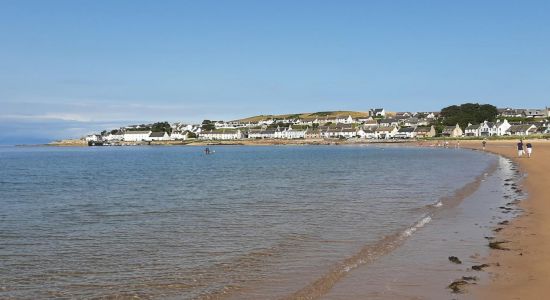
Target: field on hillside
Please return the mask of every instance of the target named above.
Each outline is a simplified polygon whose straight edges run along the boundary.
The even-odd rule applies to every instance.
[[[240,119],[234,121],[241,122],[257,122],[263,120],[274,118],[278,119],[291,118],[295,118],[318,117],[328,117],[328,118],[337,116],[342,115],[348,116],[349,115],[353,118],[361,116],[368,116],[369,112],[349,111],[324,111],[326,112],[303,113],[292,114],[270,115],[261,115]]]

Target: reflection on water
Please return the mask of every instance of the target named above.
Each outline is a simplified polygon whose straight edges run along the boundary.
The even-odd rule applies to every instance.
[[[214,155],[204,156],[200,148],[180,147],[32,148],[0,148],[0,297],[30,298],[127,296],[173,298],[217,297],[223,295],[259,296],[271,298],[291,295],[307,286],[331,269],[367,248],[393,236],[401,234],[426,216],[426,207],[437,207],[438,200],[453,196],[456,190],[473,180],[497,159],[481,153],[451,149],[382,148],[366,146],[334,147],[323,146],[293,147],[217,147]]]

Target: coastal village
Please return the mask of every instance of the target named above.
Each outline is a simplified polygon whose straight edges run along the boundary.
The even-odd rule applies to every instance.
[[[504,108],[498,109],[498,115],[495,121],[485,121],[473,124],[469,123],[464,126],[458,125],[441,125],[441,112],[389,112],[382,108],[371,109],[366,112],[322,112],[305,114],[274,116],[261,116],[233,121],[214,121],[206,120],[199,124],[169,123],[168,122],[151,124],[131,125],[95,134],[90,134],[82,139],[89,145],[101,145],[138,144],[167,141],[188,141],[192,140],[215,141],[258,140],[311,140],[328,139],[347,140],[351,139],[380,141],[430,138],[434,137],[453,138],[475,138],[509,136],[525,137],[529,136],[549,134],[550,111],[548,107],[540,109],[524,109]]]

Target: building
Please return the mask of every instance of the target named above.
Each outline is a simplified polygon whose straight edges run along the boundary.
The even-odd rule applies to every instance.
[[[370,139],[375,139],[376,137],[376,135],[375,128],[372,128],[368,127],[366,128],[362,128],[357,131],[357,136],[361,137],[359,138]]]
[[[275,129],[249,129],[248,134],[248,138],[251,139],[271,139],[275,138]]]
[[[461,137],[463,134],[463,132],[458,123],[454,126],[445,126],[442,132],[442,136],[447,137]]]
[[[187,140],[189,136],[189,131],[181,131],[177,130],[179,131],[173,131],[170,136],[170,139],[175,140]]]
[[[170,135],[166,132],[162,131],[164,132],[151,132],[148,138],[148,141],[165,141],[170,140]]]
[[[329,128],[322,132],[321,133],[322,136],[326,138],[352,138],[357,136],[357,130],[351,127],[329,127]]]
[[[369,115],[371,114],[367,114],[363,115],[359,115],[354,118],[355,123],[363,123],[371,121],[375,121],[376,124],[376,121]]]
[[[125,141],[134,142],[147,141],[149,138],[150,133],[151,135],[151,131],[126,131],[123,135],[123,140]]]
[[[522,116],[530,118],[539,117],[546,117],[547,115],[547,109],[525,109]]]
[[[523,110],[521,110],[510,108],[499,108],[498,110],[497,108],[498,115],[502,117],[523,117]]]
[[[479,137],[480,135],[480,130],[481,124],[476,124],[474,125],[470,123],[468,123],[468,125],[465,129],[465,133],[464,131],[465,136],[472,137]]]
[[[335,119],[330,119],[327,121],[337,124],[350,124],[354,123],[354,121],[350,114],[346,116],[344,115],[338,115],[333,118]]]
[[[386,110],[385,112],[384,108],[376,108],[371,110],[371,115],[375,117],[385,117],[386,115]]]
[[[319,129],[308,129],[305,134],[305,139],[318,139],[322,137]]]
[[[506,135],[507,130],[511,127],[511,125],[507,120],[507,119],[502,120],[504,121],[497,120],[497,121],[495,124],[495,129],[494,131],[495,135],[499,136],[503,136]]]
[[[115,141],[122,141],[124,137],[124,135],[122,132],[118,131],[114,132],[109,133],[106,137],[105,135],[104,139],[106,141],[110,141],[108,142]]]
[[[415,128],[413,127],[403,127],[398,130],[398,131],[394,136],[394,138],[404,139],[408,139],[415,138],[416,136]]]
[[[537,133],[537,128],[535,125],[531,124],[523,124],[521,125],[513,125],[508,129],[507,134],[511,135],[524,136],[525,136]]]
[[[290,127],[286,130],[282,131],[282,138],[285,139],[304,139],[305,137],[305,135],[308,129],[307,128],[299,129],[294,129],[291,127]]]
[[[375,137],[378,139],[389,139],[393,138],[398,131],[397,127],[393,126],[389,126],[385,127],[378,127],[375,131]]]
[[[386,127],[395,126],[396,128],[399,124],[399,119],[391,118],[387,118],[389,119],[383,119],[379,120],[379,126]]]
[[[199,139],[206,140],[231,140],[242,139],[243,135],[240,129],[215,129],[217,130],[203,131],[199,134]]]
[[[414,129],[415,134],[417,138],[425,138],[434,137],[436,134],[435,128],[432,124],[432,126],[419,126]]]
[[[102,141],[103,139],[101,135],[95,134],[90,134],[92,135],[88,135],[85,137],[85,141],[88,142],[95,142]]]

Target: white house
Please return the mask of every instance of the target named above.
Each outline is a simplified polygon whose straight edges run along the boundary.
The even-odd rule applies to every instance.
[[[354,121],[350,114],[346,117],[347,116],[338,116],[336,117],[337,121],[336,123],[350,124],[354,123]]]
[[[268,126],[273,124],[275,121],[272,119],[266,119],[258,121],[258,125],[268,125]]]
[[[288,128],[288,129],[282,132],[282,138],[285,139],[304,139],[307,131],[307,128],[303,129],[294,129],[291,127]]]
[[[388,126],[390,127],[378,127],[375,131],[375,135],[377,139],[389,139],[393,138],[398,131],[397,127],[393,126]]]
[[[364,122],[362,126],[363,128],[368,129],[376,129],[379,125],[378,126],[378,121],[374,119],[370,119],[365,121]]]
[[[505,135],[507,131],[510,127],[511,126],[506,119],[503,121],[497,120],[497,122],[496,123],[485,121],[479,125],[479,136],[500,136]]]
[[[546,113],[546,109],[525,109],[523,113],[524,116],[527,117],[546,117],[547,111]]]
[[[188,139],[189,131],[173,131],[170,136],[170,139],[173,140],[186,140]]]
[[[149,136],[151,133],[151,131],[126,131],[123,135],[123,140],[133,142],[144,141],[148,140]]]
[[[122,132],[118,132],[118,131],[114,133],[109,133],[108,135],[104,137],[104,140],[109,141],[122,141],[124,136]]]
[[[150,141],[165,141],[170,140],[170,135],[166,132],[151,132],[147,140]]]
[[[469,125],[465,128],[464,135],[470,137],[476,137],[480,136],[480,130],[481,124],[476,124],[474,125],[470,123],[467,124]]]
[[[375,139],[376,137],[375,129],[373,128],[362,128],[357,131],[357,135],[361,138],[368,139]]]
[[[394,138],[407,139],[415,138],[416,136],[415,128],[413,127],[402,127],[404,128],[400,128],[396,134],[395,133]]]
[[[371,116],[367,114],[368,115],[360,115],[355,117],[354,122],[357,123],[362,123],[367,122],[373,120],[373,118]]]
[[[507,117],[522,117],[523,115],[523,111],[525,110],[521,110],[510,108],[501,108],[497,109],[497,113],[498,112],[500,116]]]
[[[384,127],[388,127],[393,126],[397,127],[399,124],[399,120],[397,119],[381,119],[379,122],[379,126]]]
[[[495,129],[494,131],[496,136],[501,136],[505,135],[508,130],[511,126],[511,124],[506,120],[508,119],[504,119],[504,121],[497,120],[497,121],[495,124]]]
[[[199,135],[199,139],[206,140],[232,140],[239,139],[243,138],[243,135],[240,129],[215,129],[217,130],[205,131],[201,132]]]
[[[384,108],[375,108],[377,109],[372,109],[371,112],[372,116],[381,117],[385,117],[386,115],[386,110],[385,112]]]
[[[494,123],[492,122],[484,121],[484,122],[480,124],[480,129],[479,127],[480,132],[480,136],[491,136],[496,135],[496,128]]]
[[[248,138],[253,139],[271,139],[275,138],[275,129],[250,129],[248,133]]]
[[[297,124],[303,125],[307,125],[311,126],[314,124],[319,124],[319,121],[317,117],[304,117],[299,119],[298,119],[296,123]]]
[[[525,136],[536,133],[537,129],[536,125],[530,124],[525,124],[521,125],[513,125],[508,129],[507,134],[510,135]]]
[[[352,138],[357,136],[357,130],[350,127],[329,127],[326,131],[322,132],[322,136],[326,138],[341,138],[339,137],[348,138]]]
[[[88,135],[85,137],[85,141],[88,142],[93,142],[102,141],[102,136],[97,134],[90,134],[92,135]]]

